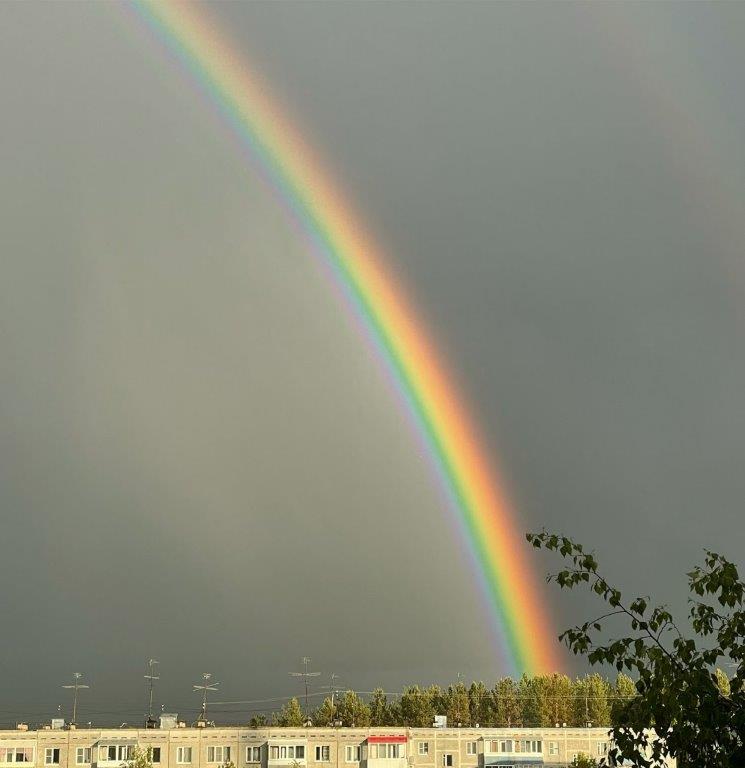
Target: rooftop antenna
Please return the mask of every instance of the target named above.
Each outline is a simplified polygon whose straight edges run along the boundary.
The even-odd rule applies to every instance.
[[[146,721],[146,728],[155,728],[156,722],[153,716],[153,703],[154,681],[160,679],[155,668],[160,662],[152,658],[148,660],[148,674],[144,675],[144,679],[148,680],[149,692],[149,698],[148,717]]]
[[[205,682],[201,685],[193,685],[193,691],[202,691],[203,695],[202,708],[199,720],[206,722],[207,708],[207,699],[208,691],[217,691],[217,687],[220,683],[209,683],[212,677],[212,673],[203,673],[202,677]]]
[[[341,691],[338,683],[334,684],[336,680],[339,680],[339,676],[335,673],[331,673],[330,678],[330,684],[326,686],[321,687],[330,691],[332,708],[335,704],[335,696],[341,693]]]
[[[290,676],[302,678],[304,679],[305,696],[305,710],[306,718],[309,714],[309,706],[308,702],[309,694],[309,678],[319,676],[320,672],[308,672],[308,666],[311,660],[309,657],[305,656],[301,659],[305,671],[299,672],[289,672]]]
[[[334,681],[339,679],[338,675],[334,673],[331,673],[330,679],[331,695],[331,699],[332,709],[334,708],[335,700],[335,695],[338,691],[337,690],[337,686],[334,685]]]
[[[70,689],[74,691],[73,696],[73,711],[71,725],[76,727],[78,690],[85,689],[89,689],[90,686],[80,683],[79,681],[82,676],[80,672],[73,673],[74,683],[69,685],[63,685],[62,688],[66,689]]]

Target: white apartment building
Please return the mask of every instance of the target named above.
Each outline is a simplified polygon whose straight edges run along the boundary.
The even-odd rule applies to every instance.
[[[156,729],[120,729],[22,730],[0,731],[0,768],[121,768],[132,756],[136,745],[149,750],[154,768],[221,768],[230,762],[237,768],[472,768],[544,766],[548,768],[567,768],[577,754],[584,753],[602,762],[610,747],[609,730],[601,728],[307,728],[176,727]]]

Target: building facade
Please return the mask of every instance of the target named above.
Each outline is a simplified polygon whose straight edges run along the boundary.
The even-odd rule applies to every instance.
[[[221,768],[230,762],[237,768],[473,768],[541,766],[548,768],[566,768],[578,754],[584,753],[602,763],[610,745],[608,730],[601,728],[511,728],[507,729],[437,728],[261,728],[220,727],[189,728],[180,724],[172,728],[148,729],[86,729],[56,730],[52,729],[0,731],[0,768],[104,768],[119,768],[131,759],[136,746],[149,750],[154,768]]]

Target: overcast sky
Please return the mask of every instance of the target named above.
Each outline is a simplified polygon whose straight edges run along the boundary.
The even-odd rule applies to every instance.
[[[448,511],[390,390],[292,223],[194,84],[130,13],[110,3],[0,4],[0,217],[0,481],[2,612],[0,720],[44,719],[69,702],[59,687],[77,670],[91,683],[80,720],[135,719],[144,706],[144,661],[161,659],[160,703],[186,714],[198,706],[190,688],[204,670],[215,673],[224,701],[284,696],[298,688],[288,675],[307,653],[316,669],[360,690],[464,677],[492,680],[505,670]],[[593,547],[618,583],[685,609],[685,573],[708,546],[739,560],[745,541],[745,216],[745,47],[745,4],[289,3],[211,4],[215,21],[261,73],[404,278],[512,490],[521,529],[559,528]],[[547,590],[558,630],[593,611],[590,599],[563,596]]]

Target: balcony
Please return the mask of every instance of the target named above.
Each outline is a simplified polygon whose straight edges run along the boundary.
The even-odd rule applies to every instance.
[[[379,735],[367,737],[367,768],[407,768],[407,736],[392,734],[390,735]]]
[[[296,764],[302,766],[306,766],[307,756],[307,742],[279,743],[270,740],[268,747],[268,765],[275,766],[291,766]]]

